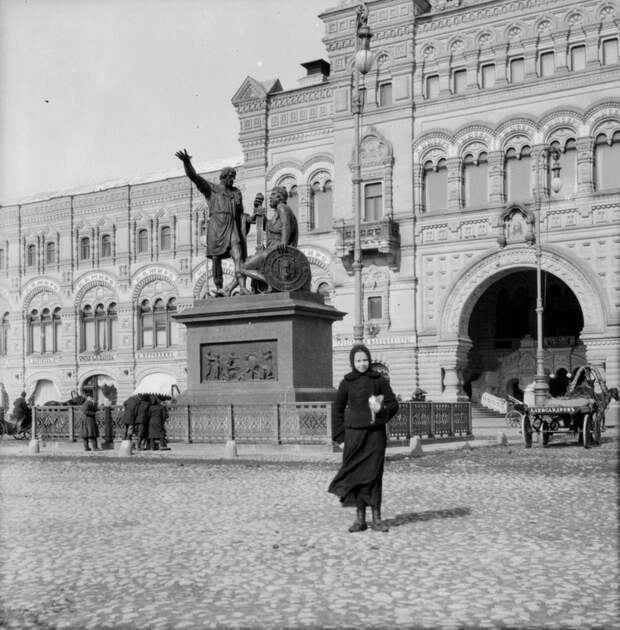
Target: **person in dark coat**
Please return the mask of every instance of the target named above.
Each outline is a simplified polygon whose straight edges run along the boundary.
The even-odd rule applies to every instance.
[[[151,403],[149,394],[140,394],[140,400],[136,408],[135,423],[135,429],[134,433],[138,440],[137,448],[140,450],[146,450],[148,447],[148,434],[149,414],[149,410]]]
[[[25,391],[21,391],[20,396],[15,399],[12,414],[16,432],[19,432],[23,427],[27,427],[31,421],[30,414],[30,408],[27,402],[26,397],[27,395]]]
[[[168,412],[156,395],[151,396],[151,404],[149,408],[148,435],[149,448],[153,450],[165,447],[165,423],[168,416]]]
[[[124,403],[123,422],[125,426],[124,440],[128,440],[130,436],[130,427],[134,432],[134,428],[138,406],[141,400],[140,395],[131,395]]]
[[[100,450],[97,445],[97,439],[99,435],[98,427],[96,421],[96,415],[97,407],[91,395],[87,395],[85,400],[80,407],[81,434],[84,444],[85,451],[95,451]]]
[[[339,497],[343,507],[357,507],[357,518],[349,528],[350,532],[366,531],[366,508],[370,505],[372,513],[372,529],[385,532],[390,528],[381,518],[382,486],[385,453],[387,442],[386,424],[398,411],[398,403],[387,379],[371,368],[371,355],[367,347],[358,343],[350,351],[350,362],[352,369],[340,383],[334,405],[333,440],[339,444],[344,443],[343,459],[341,467],[329,486],[327,491]]]

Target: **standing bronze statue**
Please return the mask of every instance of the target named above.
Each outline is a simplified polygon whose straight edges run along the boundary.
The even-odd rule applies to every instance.
[[[245,293],[244,280],[240,273],[240,268],[247,255],[246,236],[249,229],[249,215],[244,214],[241,190],[233,185],[236,177],[236,170],[231,167],[224,167],[221,171],[219,184],[208,181],[196,173],[187,150],[183,149],[174,154],[183,162],[186,175],[205,197],[207,202],[206,219],[206,256],[212,260],[215,290],[214,296],[229,296],[237,285]],[[232,258],[234,263],[235,277],[227,286],[223,288],[222,258]]]

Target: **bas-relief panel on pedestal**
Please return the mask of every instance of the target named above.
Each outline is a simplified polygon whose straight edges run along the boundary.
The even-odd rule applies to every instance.
[[[277,381],[277,340],[260,340],[259,341],[220,343],[208,343],[200,345],[201,382],[214,381],[243,381],[264,380]]]

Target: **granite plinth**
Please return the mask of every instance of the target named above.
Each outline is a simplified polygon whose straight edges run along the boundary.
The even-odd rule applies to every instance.
[[[332,323],[343,318],[344,313],[325,303],[321,295],[300,291],[197,300],[193,307],[179,313],[174,317],[187,328],[188,388],[177,400],[180,404],[235,404],[328,401],[334,398],[332,359]]]

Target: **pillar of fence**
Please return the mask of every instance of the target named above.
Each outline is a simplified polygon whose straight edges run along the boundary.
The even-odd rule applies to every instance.
[[[109,450],[113,449],[113,443],[114,435],[112,423],[112,411],[111,407],[107,406],[103,409],[104,415],[104,431],[103,440],[101,448],[105,450]]]
[[[187,406],[187,414],[186,418],[187,422],[187,443],[192,443],[192,429],[191,424],[192,420],[191,413],[191,408],[189,404]]]
[[[32,405],[31,412],[31,439],[29,445],[29,454],[37,454],[40,450],[39,445],[39,441],[37,437],[36,426],[36,407]]]

